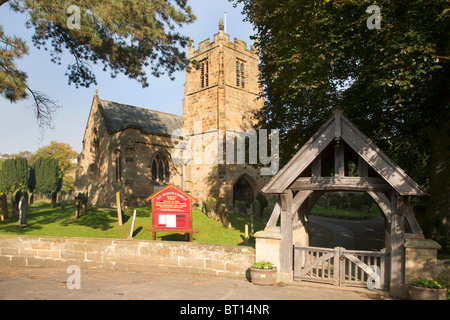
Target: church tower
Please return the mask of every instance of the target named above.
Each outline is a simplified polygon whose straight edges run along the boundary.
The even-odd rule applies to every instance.
[[[195,198],[202,200],[208,197],[219,197],[224,198],[229,206],[233,204],[233,200],[246,200],[249,204],[264,184],[257,170],[245,164],[230,164],[225,162],[225,140],[226,132],[237,130],[245,131],[253,127],[253,114],[263,107],[264,102],[259,96],[261,92],[259,81],[259,61],[257,49],[253,46],[248,50],[246,42],[235,38],[234,42],[230,42],[230,36],[224,32],[224,26],[221,18],[219,24],[219,32],[215,34],[213,43],[208,39],[200,42],[197,50],[191,44],[188,48],[188,59],[197,63],[198,68],[192,67],[186,74],[186,81],[184,87],[183,112],[183,129],[190,134],[191,152],[191,162],[184,166],[184,189]],[[216,144],[219,151],[218,162],[213,163],[207,159],[214,137],[219,137]],[[196,157],[197,161],[192,161]]]

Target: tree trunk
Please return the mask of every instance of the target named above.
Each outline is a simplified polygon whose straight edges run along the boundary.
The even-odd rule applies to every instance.
[[[450,160],[450,120],[444,119],[435,124],[427,127],[428,136],[430,140],[431,151],[431,155],[429,163],[429,190],[430,196],[427,203],[427,209],[424,230],[425,235],[439,242],[445,251],[450,250]]]

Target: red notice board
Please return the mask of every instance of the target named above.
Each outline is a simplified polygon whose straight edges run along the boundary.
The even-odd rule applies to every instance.
[[[192,203],[197,201],[196,200],[173,185],[169,185],[148,197],[147,201],[151,200],[152,212],[152,221],[153,227],[152,231],[169,231],[173,230],[174,232],[191,231],[193,227],[192,220]]]

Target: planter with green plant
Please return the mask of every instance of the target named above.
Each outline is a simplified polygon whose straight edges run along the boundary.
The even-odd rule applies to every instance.
[[[250,275],[252,283],[258,285],[272,285],[276,283],[277,275],[277,269],[275,265],[269,261],[258,261],[253,264],[250,269]]]
[[[447,295],[447,291],[446,287],[442,284],[430,278],[427,279],[419,277],[412,280],[409,285],[408,290],[409,295],[409,299],[414,300],[446,300]]]

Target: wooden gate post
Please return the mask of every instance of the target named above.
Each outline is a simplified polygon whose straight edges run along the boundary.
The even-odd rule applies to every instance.
[[[404,247],[404,217],[402,208],[398,207],[397,193],[393,193],[391,197],[392,216],[391,217],[391,232],[390,269],[390,294],[395,297],[404,297],[404,253],[403,255]]]
[[[280,281],[288,283],[293,281],[293,238],[292,219],[293,213],[291,212],[292,208],[292,191],[288,189],[280,195],[281,201],[281,231],[280,274]]]

